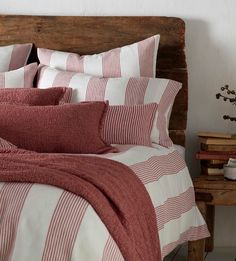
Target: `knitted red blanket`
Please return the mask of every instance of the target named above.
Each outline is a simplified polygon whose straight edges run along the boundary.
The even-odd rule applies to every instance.
[[[28,182],[52,185],[62,188],[82,197],[88,201],[96,211],[114,239],[117,243],[123,256],[126,261],[156,261],[161,260],[161,256],[155,214],[153,206],[149,196],[144,186],[130,168],[118,162],[107,159],[91,156],[70,156],[51,154],[44,154],[34,153],[16,149],[12,152],[0,153],[0,182]]]

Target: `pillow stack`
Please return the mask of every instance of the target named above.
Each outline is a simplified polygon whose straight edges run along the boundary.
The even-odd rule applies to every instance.
[[[105,141],[109,143],[146,145],[159,144],[168,148],[173,144],[169,136],[168,127],[172,108],[176,95],[181,87],[181,83],[167,79],[163,79],[155,78],[157,54],[160,36],[156,35],[141,41],[130,45],[115,49],[99,54],[79,56],[79,54],[63,52],[39,48],[38,55],[41,65],[39,69],[37,85],[38,88],[65,86],[73,88],[72,102],[75,103],[86,101],[109,101],[109,105],[102,134]]]
[[[17,45],[12,45],[0,47],[0,88],[14,88],[33,87],[33,81],[37,71],[37,63],[26,65],[29,56],[32,48],[32,44],[15,44]]]
[[[32,45],[28,44],[0,47],[0,57],[4,57],[0,63],[0,104],[1,118],[5,121],[0,121],[1,135],[3,146],[16,147],[40,152],[67,153],[102,153],[113,150],[109,144],[131,144],[149,146],[156,144],[169,147],[173,145],[168,132],[168,126],[171,112],[175,97],[181,87],[181,83],[167,79],[155,78],[157,54],[160,36],[156,35],[135,43],[98,54],[81,56],[78,54],[38,48],[39,67],[35,64],[26,65]],[[20,87],[33,87],[33,81],[38,68],[37,89],[30,88],[16,89]],[[64,103],[74,103],[69,105]]]

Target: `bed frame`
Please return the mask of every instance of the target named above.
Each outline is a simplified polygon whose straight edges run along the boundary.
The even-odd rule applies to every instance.
[[[102,52],[117,47],[133,43],[153,35],[157,34],[161,35],[160,45],[158,53],[157,67],[156,72],[158,77],[174,79],[183,83],[183,87],[177,96],[171,117],[169,127],[171,137],[175,144],[185,145],[185,133],[187,118],[188,95],[187,74],[187,69],[184,49],[185,45],[185,26],[184,21],[178,18],[170,17],[88,17],[31,16],[10,15],[2,15],[0,18],[0,46],[16,43],[22,43],[31,42],[35,45],[28,62],[37,61],[36,51],[36,47],[46,48],[79,53],[80,54],[90,54]]]

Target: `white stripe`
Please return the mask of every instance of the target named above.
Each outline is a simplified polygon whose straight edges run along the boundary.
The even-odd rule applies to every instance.
[[[176,174],[172,175],[167,175],[163,176],[157,181],[146,184],[145,186],[151,198],[154,207],[156,207],[164,204],[168,199],[176,197],[183,193],[189,189],[189,187],[192,187],[192,181],[186,168]]]
[[[87,209],[79,229],[78,235],[75,243],[72,255],[72,261],[80,260],[81,261],[87,261],[89,260],[98,261],[102,260],[103,252],[105,246],[109,235],[108,231],[97,214],[90,205]]]
[[[109,100],[109,104],[112,105],[123,105],[125,101],[125,97],[127,86],[129,79],[130,78],[109,78],[108,82],[106,87],[104,100]]]
[[[112,154],[115,156],[109,157],[113,160],[118,161],[124,164],[129,166],[140,162],[146,161],[153,156],[156,156],[167,155],[175,150],[174,148],[169,148],[160,147],[159,149],[157,148],[148,147],[144,146],[133,146],[127,151],[121,154]]]
[[[67,60],[70,53],[66,52],[54,51],[51,56],[50,63],[50,67],[55,68],[60,68],[62,70],[66,70]]]
[[[11,56],[13,49],[14,45],[10,45],[8,46],[0,47],[0,72],[5,72],[9,70],[10,60],[11,62]]]
[[[59,70],[53,69],[49,67],[48,66],[45,70],[41,71],[41,74],[39,82],[37,87],[43,89],[45,89],[49,87],[52,87],[54,81],[57,75],[60,71]]]
[[[23,88],[24,86],[24,71],[25,73],[24,67],[23,67],[16,70],[10,71],[5,73],[5,87],[8,88]]]
[[[154,78],[150,78],[148,84],[145,94],[144,100],[144,104],[154,102],[159,103],[162,96],[165,90],[168,83],[168,80],[164,79]]]
[[[91,76],[90,76],[83,74],[75,74],[70,81],[69,86],[69,87],[73,88],[73,92],[72,96],[71,103],[77,103],[83,101],[85,101],[87,88],[89,80],[90,80]]]
[[[120,57],[121,71],[121,75],[122,77],[127,76],[129,77],[130,75],[138,77],[140,76],[139,56],[138,51],[138,44],[136,43],[131,45],[125,46],[121,48]]]
[[[0,190],[1,190],[5,183],[0,183]]]
[[[197,227],[205,224],[205,222],[201,215],[199,214],[199,210],[195,207],[191,208],[188,212],[184,213],[177,219],[172,220],[165,224],[164,228],[160,230],[159,229],[159,234],[161,249],[162,251],[164,246],[169,244],[178,240],[181,234],[188,230],[191,227]]]
[[[51,186],[34,184],[29,193],[24,204],[19,221],[16,239],[14,251],[12,261],[24,261],[41,260],[47,235],[48,230],[53,213],[59,199],[63,191],[64,190]]]
[[[90,74],[96,76],[101,76],[103,75],[102,64],[102,55],[100,54],[97,54],[93,55],[88,55],[84,56],[84,73],[86,74]]]

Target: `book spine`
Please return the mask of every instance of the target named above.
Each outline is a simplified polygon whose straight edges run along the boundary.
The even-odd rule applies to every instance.
[[[208,144],[204,144],[202,143],[200,144],[201,150],[205,151],[209,151],[224,152],[229,152],[233,154],[236,153],[236,145],[220,145]]]
[[[203,151],[196,153],[196,159],[201,160],[226,160],[226,162],[229,158],[233,158],[236,159],[236,154],[232,154],[228,153],[229,154],[223,153],[212,153]]]

